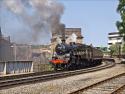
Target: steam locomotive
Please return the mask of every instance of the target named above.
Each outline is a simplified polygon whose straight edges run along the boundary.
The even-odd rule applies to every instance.
[[[69,44],[67,44],[64,42],[61,43],[56,45],[55,50],[52,57],[52,61],[51,59],[50,62],[56,71],[57,70],[68,70],[66,69],[70,70],[74,69],[85,68],[95,66],[101,64],[103,55],[102,51],[99,50],[95,48],[90,45],[88,45],[72,42]]]

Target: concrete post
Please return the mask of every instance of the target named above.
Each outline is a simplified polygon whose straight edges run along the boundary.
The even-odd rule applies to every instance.
[[[7,62],[4,62],[4,70],[3,74],[6,75],[7,73]]]
[[[33,61],[31,67],[31,72],[33,72]]]

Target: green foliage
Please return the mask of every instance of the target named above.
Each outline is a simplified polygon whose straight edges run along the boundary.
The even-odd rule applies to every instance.
[[[121,21],[117,21],[116,24],[117,28],[122,36],[123,36],[124,41],[125,39],[125,0],[119,0],[119,4],[117,8],[117,12],[119,13],[121,17]]]
[[[100,50],[104,53],[109,53],[108,48],[106,47],[101,47],[103,46],[99,47],[95,47]]]
[[[111,56],[114,55],[118,55],[119,53],[119,45],[118,44],[115,44],[111,45],[109,49],[110,51]]]
[[[125,53],[125,43],[122,48],[122,53]]]
[[[40,64],[39,67],[40,71],[52,71],[53,69],[52,70],[52,65],[50,64]]]

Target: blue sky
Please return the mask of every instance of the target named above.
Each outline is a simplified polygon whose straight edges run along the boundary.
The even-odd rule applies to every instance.
[[[118,1],[116,0],[59,0],[60,2],[64,4],[65,8],[64,13],[62,17],[61,21],[66,24],[66,27],[81,27],[82,29],[82,33],[84,37],[84,43],[88,44],[92,44],[91,43],[95,46],[107,46],[107,45],[108,38],[107,37],[109,32],[113,32],[117,31],[116,25],[115,24],[117,20],[120,20],[120,15],[116,12],[117,4],[118,6]]]
[[[66,27],[78,27],[82,28],[82,34],[84,37],[84,43],[88,44],[92,44],[91,43],[95,46],[107,46],[108,37],[107,39],[107,37],[109,32],[113,32],[117,31],[116,24],[115,26],[116,21],[120,20],[120,16],[116,11],[116,9],[118,5],[118,0],[56,0],[58,1],[64,5],[64,12],[60,21],[66,25]],[[19,23],[21,22],[20,18],[16,16],[8,11],[2,10],[0,16],[0,21],[4,35],[13,35],[14,37],[17,36],[18,38],[17,34],[19,34],[19,29],[22,33],[21,29],[22,31],[23,24]],[[25,37],[26,39],[24,40],[26,40],[30,39],[29,37]],[[48,41],[42,39],[41,42],[43,42]],[[21,33],[20,34],[20,35],[25,36],[25,34]],[[23,32],[26,32],[28,30],[25,28],[26,31],[23,30]],[[43,36],[41,37],[45,37],[47,36]],[[10,38],[13,39],[13,37]],[[9,32],[10,31],[12,32]]]

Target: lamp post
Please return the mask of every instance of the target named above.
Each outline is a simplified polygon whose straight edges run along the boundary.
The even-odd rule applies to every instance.
[[[14,61],[18,60],[16,59],[17,57],[16,58],[17,54],[17,51],[16,53],[17,47],[16,49],[16,44],[13,44],[11,47],[13,48],[14,56]]]

